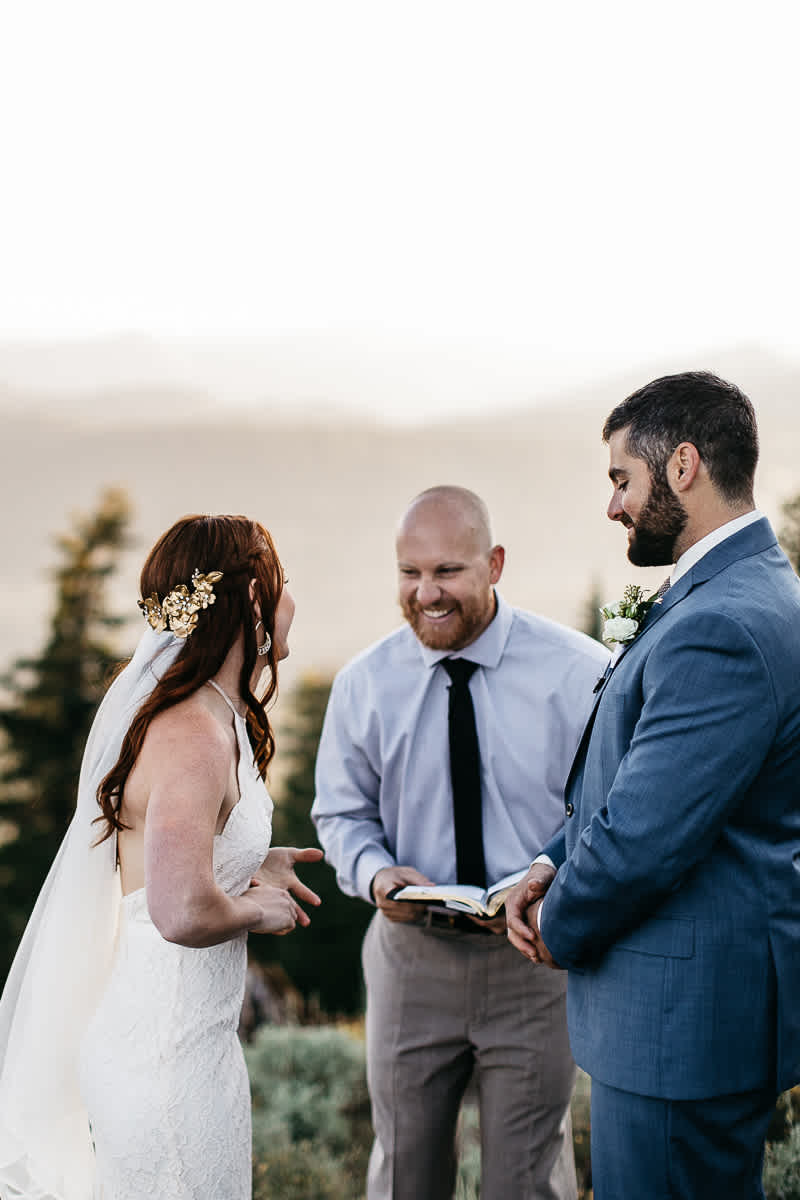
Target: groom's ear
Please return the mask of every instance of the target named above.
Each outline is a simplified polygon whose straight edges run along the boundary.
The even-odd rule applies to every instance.
[[[702,465],[702,459],[696,447],[692,442],[682,442],[676,447],[667,464],[667,478],[673,490],[677,493],[685,492],[692,486]]]

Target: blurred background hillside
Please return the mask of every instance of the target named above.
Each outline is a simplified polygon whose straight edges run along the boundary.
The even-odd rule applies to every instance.
[[[91,511],[103,487],[122,486],[131,502],[130,538],[110,590],[113,610],[130,619],[118,635],[120,652],[129,651],[139,634],[138,571],[150,544],[176,517],[192,511],[245,513],[261,519],[273,532],[298,605],[290,658],[282,667],[285,686],[307,671],[327,673],[397,624],[393,554],[393,526],[410,496],[434,483],[451,482],[471,487],[485,497],[509,557],[501,589],[509,600],[574,625],[584,625],[591,592],[611,600],[632,577],[648,584],[660,573],[635,570],[625,559],[625,538],[604,516],[609,494],[606,451],[599,438],[603,419],[616,401],[662,370],[703,367],[730,377],[747,390],[757,407],[763,443],[756,499],[777,524],[780,505],[800,488],[800,367],[751,347],[662,360],[561,393],[554,389],[515,406],[487,394],[482,413],[437,415],[435,401],[411,423],[363,392],[361,410],[316,409],[287,389],[282,405],[272,400],[269,347],[261,349],[247,404],[222,405],[201,388],[199,377],[169,371],[169,343],[164,346],[162,379],[149,367],[159,360],[159,343],[141,343],[132,358],[119,353],[115,370],[108,343],[83,344],[79,372],[76,351],[53,345],[27,349],[31,369],[23,370],[24,355],[0,344],[0,503],[4,516],[2,543],[3,587],[0,591],[0,666],[39,647],[52,600],[53,535],[64,528],[74,510]],[[328,364],[332,394],[344,386],[332,363]],[[412,380],[419,365],[409,353],[406,370]],[[288,367],[278,354],[277,373],[286,380]],[[144,381],[136,385],[136,362],[142,362]],[[305,353],[313,358],[316,346],[310,338]]]

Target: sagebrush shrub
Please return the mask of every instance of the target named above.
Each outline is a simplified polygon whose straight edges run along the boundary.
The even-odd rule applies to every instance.
[[[338,1029],[264,1026],[245,1049],[253,1099],[254,1200],[358,1200],[363,1194],[371,1136],[363,1043]]]

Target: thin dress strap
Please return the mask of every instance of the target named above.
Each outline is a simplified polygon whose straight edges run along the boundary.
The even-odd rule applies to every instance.
[[[224,700],[232,712],[234,716],[243,719],[242,715],[238,712],[230,698],[220,686],[211,679],[205,681],[216,690]]]
[[[224,700],[230,709],[234,718],[234,729],[238,751],[238,759],[236,767],[237,779],[239,783],[239,796],[241,800],[242,784],[240,774],[240,769],[243,763],[248,761],[250,751],[246,729],[246,720],[236,709],[231,699],[220,686],[211,679],[205,681],[216,690]]]

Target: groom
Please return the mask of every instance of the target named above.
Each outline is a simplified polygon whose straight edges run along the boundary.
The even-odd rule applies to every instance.
[[[604,424],[613,493],[607,514],[627,531],[629,560],[637,566],[672,564],[670,589],[651,608],[601,685],[568,781],[565,832],[545,847],[551,863],[538,859],[506,904],[509,938],[530,960],[569,969],[568,1022],[574,1058],[592,1075],[592,1157],[595,1200],[763,1198],[760,1180],[764,1137],[777,1094],[800,1081],[800,585],[765,518],[754,509],[752,486],[759,447],[753,407],[737,387],[705,372],[659,378],[618,404]]]

